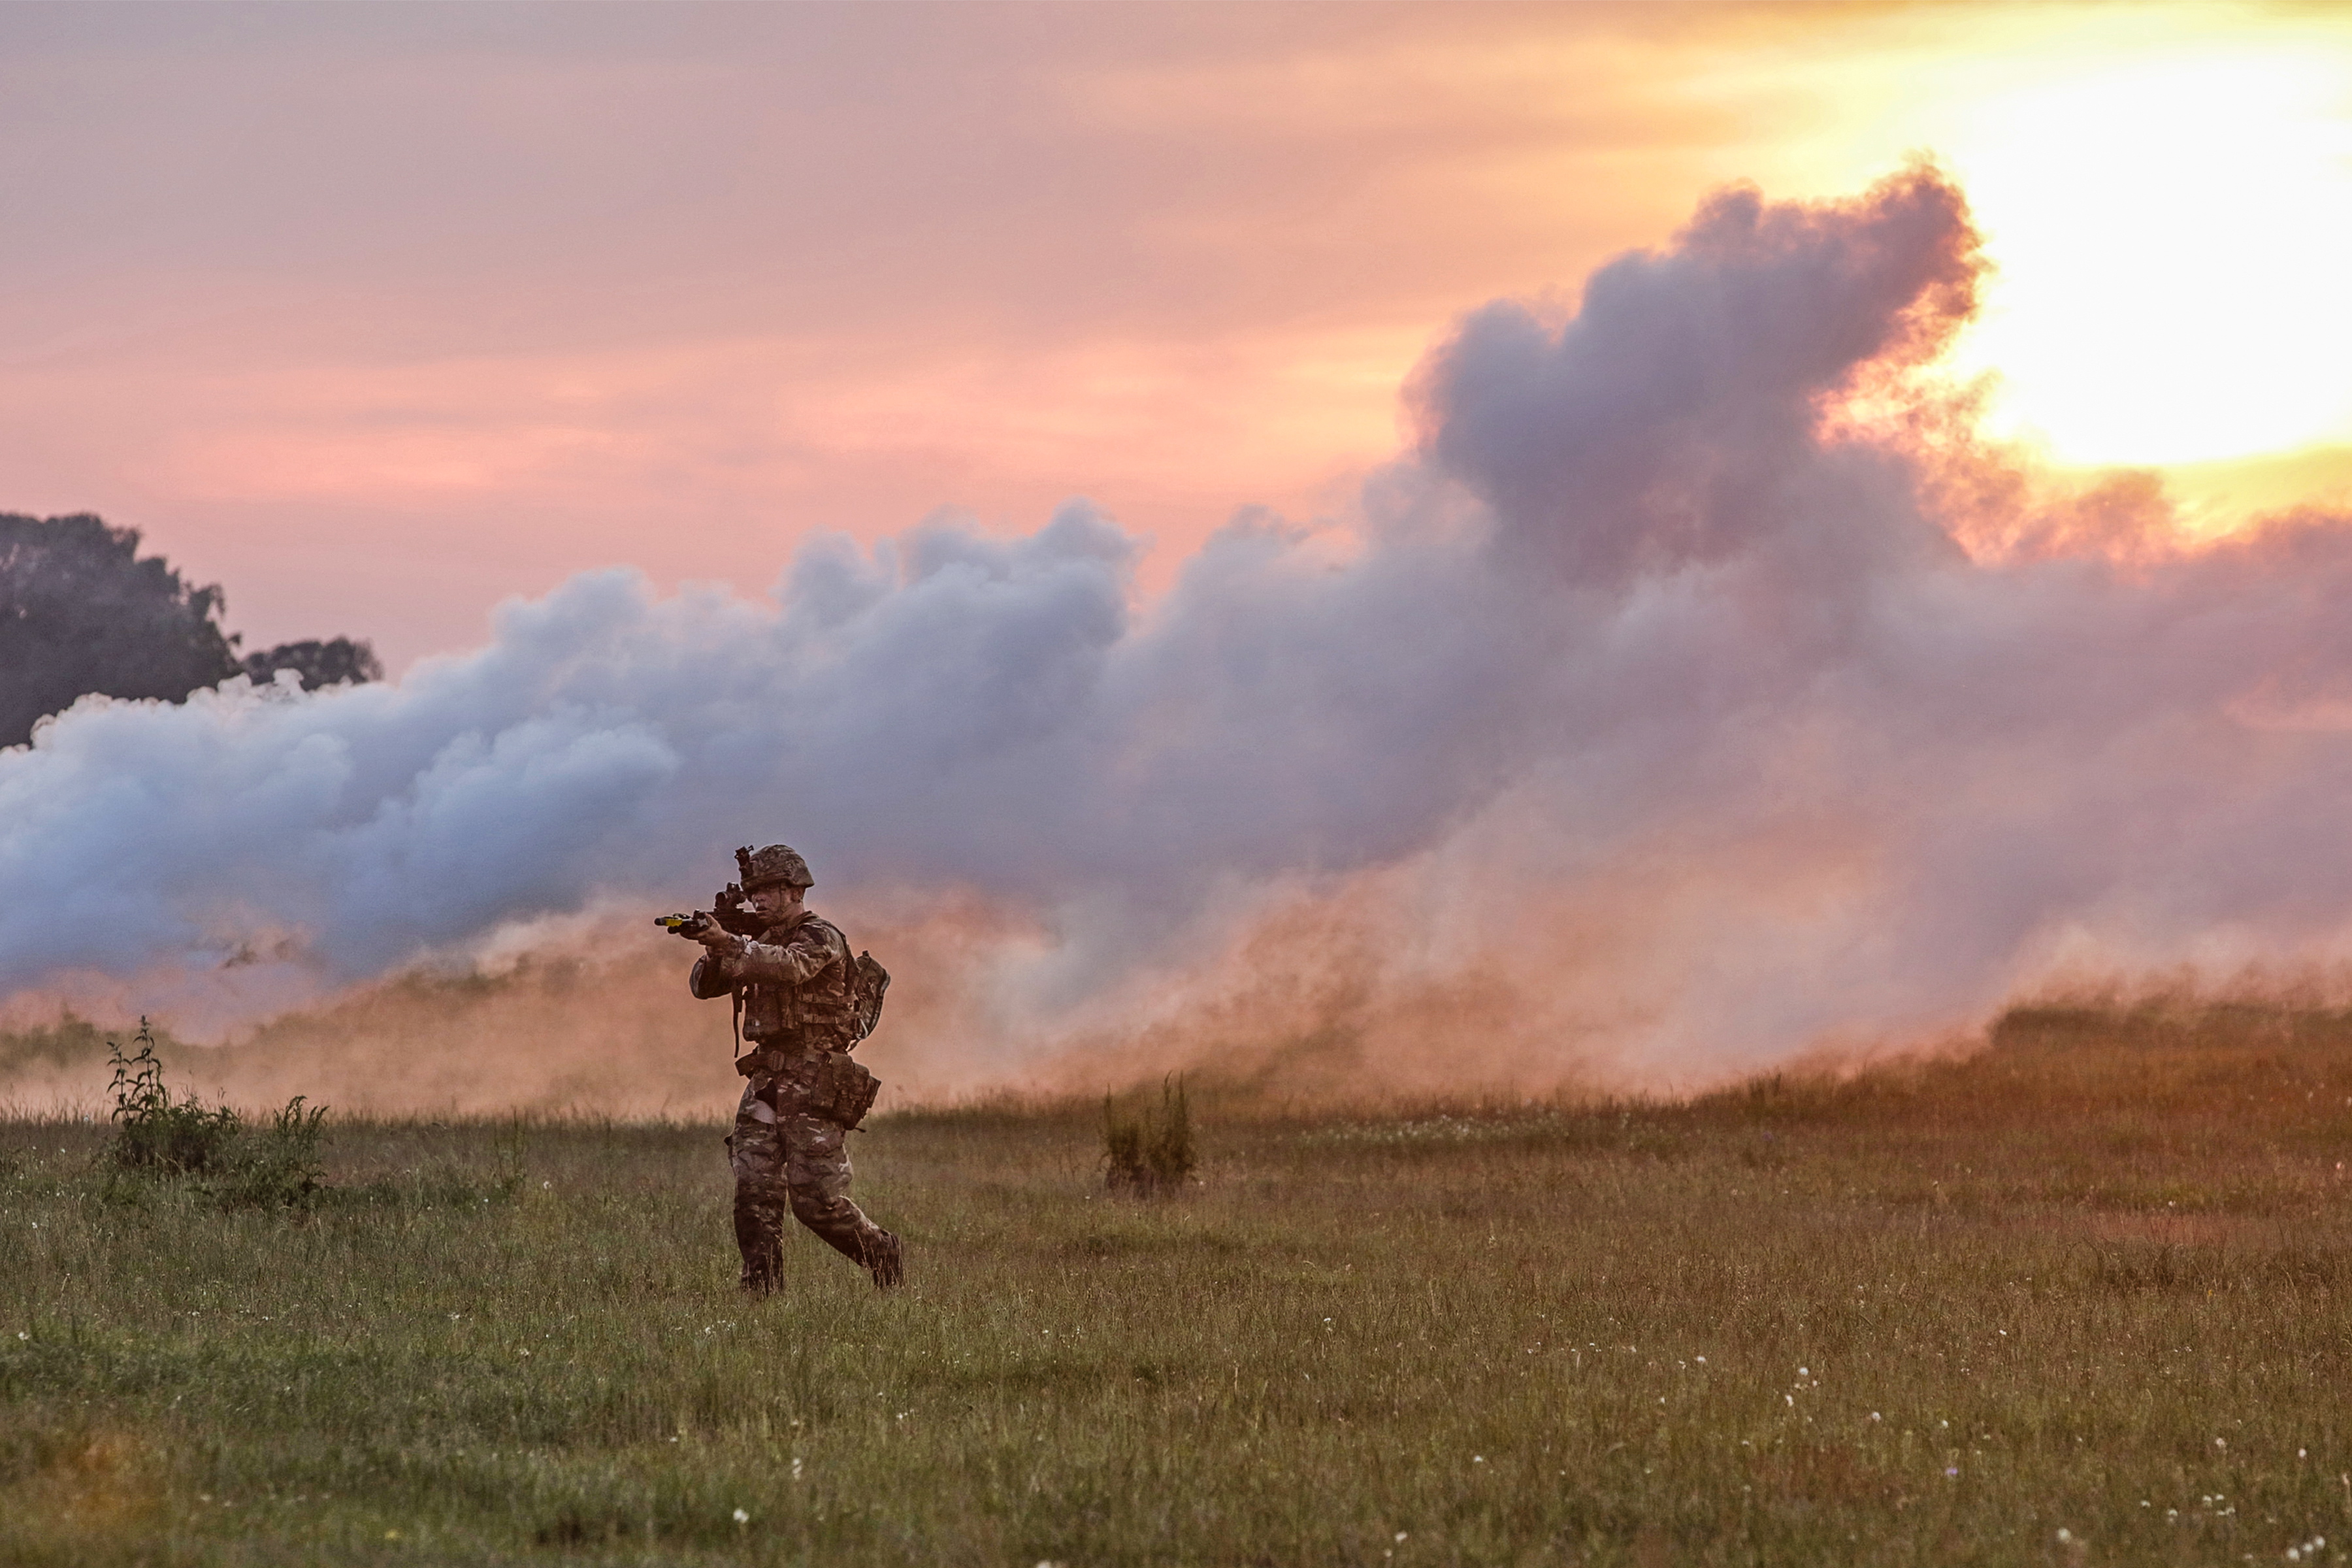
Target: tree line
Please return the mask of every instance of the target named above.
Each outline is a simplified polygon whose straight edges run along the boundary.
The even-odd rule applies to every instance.
[[[89,694],[175,700],[241,674],[267,683],[282,668],[296,671],[305,688],[382,679],[383,667],[369,643],[344,637],[289,642],[249,654],[219,623],[226,604],[221,585],[193,586],[160,555],[139,555],[140,531],[87,513],[45,518],[0,512],[0,747],[26,743],[37,721]]]

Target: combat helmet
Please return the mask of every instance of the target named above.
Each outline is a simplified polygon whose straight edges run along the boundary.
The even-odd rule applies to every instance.
[[[814,884],[805,858],[787,845],[775,844],[755,850],[748,847],[737,848],[740,886],[747,892],[769,886],[779,885],[805,889]]]

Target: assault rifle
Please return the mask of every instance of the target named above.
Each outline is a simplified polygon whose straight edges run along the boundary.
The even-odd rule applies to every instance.
[[[757,937],[765,928],[765,920],[749,906],[740,886],[730,882],[714,898],[712,910],[658,916],[655,923],[674,934],[697,940],[715,927],[742,937]]]

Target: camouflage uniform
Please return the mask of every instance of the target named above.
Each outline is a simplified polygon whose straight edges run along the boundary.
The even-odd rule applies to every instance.
[[[768,928],[758,940],[735,939],[731,948],[714,949],[696,964],[689,983],[695,996],[708,999],[741,992],[743,1034],[753,1047],[738,1064],[748,1079],[729,1146],[735,1182],[734,1219],[745,1289],[761,1292],[777,1288],[782,1266],[785,1213],[874,1275],[877,1285],[896,1285],[899,1272],[898,1239],[869,1220],[847,1195],[852,1172],[842,1125],[807,1110],[812,1073],[828,1053],[850,1043],[849,947],[839,929],[803,910]]]

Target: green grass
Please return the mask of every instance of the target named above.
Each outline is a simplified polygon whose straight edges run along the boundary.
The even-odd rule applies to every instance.
[[[1195,1090],[1196,1183],[1159,1203],[1102,1191],[1100,1104],[898,1114],[853,1139],[861,1202],[908,1239],[910,1288],[888,1297],[810,1238],[793,1249],[788,1292],[761,1302],[737,1296],[719,1127],[544,1122],[326,1123],[327,1192],[310,1209],[241,1209],[105,1168],[105,1126],[26,1119],[0,1125],[0,1563],[2279,1563],[2315,1535],[2352,1543],[2352,1024],[2337,1014],[2218,1009],[2013,1016],[1983,1056],[1832,1081],[1773,1081],[1680,1105],[1516,1106],[1287,1116]]]

